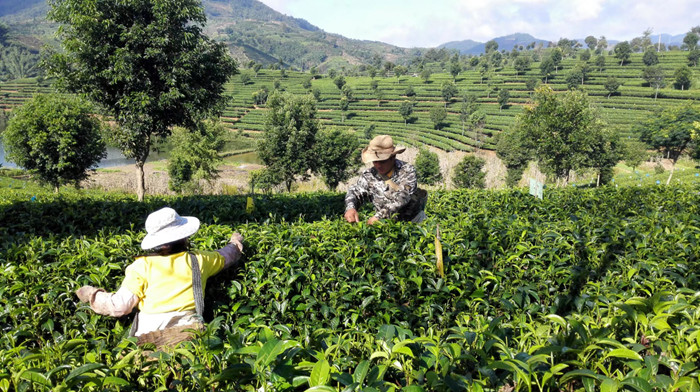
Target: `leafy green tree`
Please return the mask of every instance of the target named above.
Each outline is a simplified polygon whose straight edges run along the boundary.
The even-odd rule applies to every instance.
[[[481,148],[482,143],[481,136],[481,132],[486,122],[486,113],[481,110],[475,110],[469,117],[468,121],[470,129],[473,129],[475,133],[475,138],[477,150]]]
[[[541,170],[546,174],[555,177],[559,183],[565,184],[568,180],[571,171],[586,167],[591,149],[592,142],[605,126],[600,116],[589,102],[586,94],[578,90],[570,90],[561,94],[556,94],[550,87],[542,86],[535,91],[534,106],[526,107],[516,120],[515,131],[522,136],[523,142],[527,149],[533,153],[533,158],[537,159]]]
[[[456,81],[457,76],[462,72],[462,68],[459,62],[453,60],[450,64],[450,73],[453,77],[453,81]]]
[[[408,72],[407,68],[401,65],[398,65],[393,68],[394,75],[395,75],[397,79],[397,83],[400,83],[400,78]]]
[[[249,74],[247,73],[241,73],[240,76],[240,81],[242,85],[247,85],[251,83],[251,79]]]
[[[416,95],[416,93],[412,85],[408,85],[408,86],[403,94],[407,97],[415,97]]]
[[[621,67],[628,60],[632,52],[631,44],[627,41],[622,41],[615,46],[614,51],[615,57],[620,60]]]
[[[434,107],[433,107],[429,110],[429,114],[430,118],[434,125],[435,130],[436,129],[440,129],[439,127],[446,118],[447,116],[446,110],[442,107],[436,106]]]
[[[64,51],[52,53],[45,63],[49,76],[54,77],[59,88],[84,95],[104,107],[118,125],[112,137],[125,156],[136,160],[137,176],[137,198],[143,200],[145,193],[144,165],[149,154],[153,137],[169,135],[172,126],[180,125],[190,129],[201,119],[221,112],[225,106],[224,86],[231,76],[238,73],[235,61],[229,56],[227,47],[208,38],[202,31],[206,18],[199,0],[182,0],[176,3],[169,0],[129,1],[116,3],[78,0],[51,0],[47,18],[62,25],[58,32]]]
[[[428,83],[432,74],[430,70],[427,68],[425,68],[421,71],[420,76],[424,83]]]
[[[561,49],[562,48],[556,47],[552,52],[550,56],[550,57],[555,68],[555,73],[558,73],[558,69],[561,64],[561,62],[563,59],[563,53]]]
[[[312,82],[313,78],[311,76],[304,78],[302,81],[302,87],[307,90],[309,90],[312,86]]]
[[[462,136],[464,135],[465,127],[465,123],[467,123],[470,117],[479,107],[476,95],[467,93],[465,93],[462,98],[462,104],[460,108],[460,119],[462,123]]]
[[[430,185],[434,185],[444,179],[440,170],[440,164],[438,155],[424,148],[421,148],[416,158],[415,165],[416,173],[418,182]]]
[[[333,80],[334,83],[339,90],[343,90],[341,89],[346,85],[346,81],[343,75],[337,75]]]
[[[180,127],[175,127],[170,138],[172,147],[167,165],[169,176],[169,188],[173,191],[179,193],[198,193],[200,189],[199,180],[210,182],[218,177],[218,172],[217,166],[222,160],[219,154],[225,146],[225,136],[227,131],[221,123],[208,120],[200,123],[193,131]]]
[[[499,111],[503,109],[503,107],[507,106],[508,102],[510,98],[510,94],[509,90],[505,89],[500,89],[498,93],[497,99],[499,104]]]
[[[407,125],[407,121],[411,116],[413,112],[413,103],[407,100],[404,100],[400,105],[398,110],[400,115],[401,115],[405,122],[405,126]]]
[[[524,171],[527,167],[532,155],[530,148],[525,142],[524,136],[518,128],[508,128],[502,132],[497,136],[496,149],[497,156],[501,159],[507,169],[506,182],[507,187],[512,187],[516,186],[522,177]]]
[[[640,136],[640,140],[646,143],[672,161],[673,166],[667,181],[667,186],[670,182],[677,162],[681,155],[691,143],[696,136],[700,131],[700,107],[690,102],[680,106],[675,106],[664,109],[661,113],[652,115],[638,130]]]
[[[647,149],[648,148],[647,144],[636,139],[630,139],[625,142],[623,150],[623,156],[622,158],[625,162],[625,164],[632,168],[633,171],[644,161],[648,160],[649,156]]]
[[[568,74],[565,80],[569,89],[573,89],[577,87],[581,84],[581,80],[583,79],[583,74],[580,69],[576,68],[573,68]]]
[[[308,179],[308,172],[316,169],[316,159],[313,147],[316,141],[316,135],[319,129],[315,100],[310,96],[296,96],[290,93],[273,92],[268,99],[267,103],[268,111],[265,117],[265,126],[263,135],[258,145],[258,152],[261,159],[269,169],[278,172],[286,186],[287,191],[291,191],[291,187],[296,178],[304,180]]]
[[[319,176],[320,174],[329,190],[334,191],[340,182],[344,182],[353,176],[354,172],[360,165],[360,147],[358,139],[354,134],[347,131],[335,128],[328,130],[323,130],[318,132],[316,142],[314,148],[318,160],[315,171]]]
[[[693,74],[691,69],[687,65],[683,65],[677,69],[674,73],[674,88],[682,90],[690,89],[692,84]]]
[[[253,69],[256,79],[259,73],[262,68],[262,64],[258,63],[256,63],[253,65]]]
[[[549,78],[551,77],[555,69],[554,61],[550,58],[552,57],[547,57],[541,62],[540,66],[540,70],[543,80],[544,78],[545,83],[547,83]]]
[[[453,82],[449,81],[445,81],[442,85],[441,91],[443,99],[444,99],[445,103],[445,109],[447,104],[451,101],[453,97],[457,96],[459,92],[456,86]]]
[[[589,50],[585,50],[581,52],[579,57],[581,61],[586,62],[587,62],[590,60],[591,56],[591,52]]]
[[[534,90],[537,86],[539,84],[539,80],[537,78],[531,77],[533,78],[529,78],[525,81],[526,89],[529,91],[534,91]]]
[[[696,49],[689,52],[687,57],[689,62],[689,65],[693,66],[697,66],[700,59],[700,50]]]
[[[57,95],[36,95],[14,111],[6,129],[2,134],[8,160],[28,170],[35,171],[41,181],[53,186],[56,193],[61,185],[72,183],[76,185],[88,176],[87,171],[105,157],[105,144],[101,138],[101,122],[92,115],[94,108],[80,99]]]
[[[586,166],[594,169],[597,173],[596,186],[608,184],[614,178],[614,167],[623,159],[624,147],[621,143],[619,136],[619,132],[606,128],[601,128],[592,139],[588,159]]]
[[[600,55],[596,58],[595,63],[596,67],[598,68],[599,72],[602,72],[604,70],[606,62],[605,57],[606,56]]]
[[[612,95],[616,93],[621,84],[618,80],[618,79],[613,76],[609,76],[606,80],[604,84],[605,89],[608,91],[608,98]]]
[[[283,182],[282,174],[272,169],[266,168],[262,168],[264,169],[256,170],[251,172],[249,180],[249,184],[251,189],[251,193],[255,193],[255,188],[261,189],[265,193],[270,193],[272,189]]]
[[[347,97],[341,97],[339,101],[339,108],[341,111],[342,115],[341,122],[345,122],[344,121],[346,117],[346,113],[349,108],[349,101]]]
[[[655,65],[659,63],[659,60],[656,52],[652,49],[645,51],[642,59],[643,63],[647,66],[650,66]]]
[[[258,105],[264,105],[266,102],[268,98],[269,92],[268,88],[266,86],[262,86],[261,88],[252,94],[252,98],[255,104]]]
[[[349,101],[353,101],[354,99],[354,94],[353,89],[347,84],[342,87],[341,92],[342,97],[346,98]]]
[[[485,164],[484,160],[473,155],[466,155],[455,167],[452,179],[453,185],[458,188],[472,188],[481,189],[485,188],[485,174],[482,170]]]
[[[596,46],[598,41],[597,40],[594,36],[588,35],[584,40],[584,41],[590,50],[594,50]]]
[[[655,89],[655,94],[654,99],[656,99],[658,95],[658,90],[666,86],[664,71],[659,65],[655,66],[646,67],[643,71],[642,75],[643,79],[647,81],[651,87]]]
[[[497,51],[499,46],[497,42],[495,40],[491,40],[485,43],[485,51],[487,54],[493,52]]]
[[[514,69],[516,70],[516,74],[519,75],[527,71],[530,67],[530,57],[528,56],[520,56],[514,60]]]
[[[683,44],[682,48],[691,51],[697,49],[697,45],[699,40],[700,40],[700,35],[696,34],[696,33],[692,31],[687,33],[683,40]]]

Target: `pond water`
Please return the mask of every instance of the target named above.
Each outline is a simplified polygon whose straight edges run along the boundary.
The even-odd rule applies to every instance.
[[[112,147],[107,147],[107,156],[97,164],[97,168],[105,168],[135,164],[135,160],[125,158],[118,148]],[[5,151],[0,137],[0,166],[8,168],[17,168],[17,165],[11,162],[7,162],[5,158]],[[154,152],[150,152],[147,162],[162,160],[168,158],[168,152],[162,152],[158,153]]]
[[[255,151],[251,152],[233,155],[224,158],[224,162],[234,163],[251,164],[255,164],[262,165],[263,163],[256,152]]]

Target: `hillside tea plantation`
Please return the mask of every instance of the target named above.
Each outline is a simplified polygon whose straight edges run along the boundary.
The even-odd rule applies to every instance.
[[[0,188],[0,391],[307,391],[700,391],[700,197],[697,186],[645,186],[641,187],[585,189],[546,189],[543,201],[520,190],[431,192],[425,223],[418,225],[389,222],[374,226],[348,224],[342,220],[343,194],[329,193],[256,197],[254,213],[245,213],[245,196],[152,197],[141,203],[126,195],[71,192],[59,195],[19,189]],[[224,245],[234,229],[245,235],[245,266],[237,272],[227,271],[208,282],[206,296],[207,332],[169,352],[151,352],[126,337],[133,315],[119,319],[96,315],[73,294],[84,283],[116,291],[126,267],[140,251],[146,214],[165,205],[203,220],[201,231],[191,238],[194,248],[213,250]],[[435,233],[439,223],[446,276],[441,279],[436,268]]]

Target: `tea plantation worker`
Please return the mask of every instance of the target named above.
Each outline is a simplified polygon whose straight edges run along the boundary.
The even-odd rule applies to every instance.
[[[228,244],[217,251],[188,251],[189,237],[197,232],[201,223],[197,217],[181,216],[172,208],[165,207],[150,214],[145,223],[146,235],[141,244],[141,248],[148,251],[146,255],[136,257],[135,261],[126,268],[125,275],[120,289],[114,293],[90,286],[83,286],[75,292],[81,302],[87,302],[96,313],[117,317],[129,314],[135,306],[140,310],[132,327],[132,336],[143,337],[147,334],[178,327],[182,330],[202,327],[203,295],[207,279],[227,268],[239,266],[243,249],[243,238],[238,232],[232,235]]]
[[[358,208],[367,200],[374,205],[375,214],[367,220],[367,224],[373,224],[381,219],[395,219],[401,221],[410,221],[418,224],[425,219],[424,209],[427,198],[427,192],[417,187],[416,169],[412,165],[403,161],[396,159],[396,155],[404,152],[406,148],[396,148],[390,135],[379,135],[372,139],[369,144],[362,152],[362,162],[367,163],[372,162],[372,167],[364,170],[355,184],[350,186],[345,197],[345,219],[349,222],[359,222]]]

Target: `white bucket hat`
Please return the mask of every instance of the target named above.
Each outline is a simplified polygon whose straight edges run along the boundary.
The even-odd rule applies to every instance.
[[[147,234],[141,244],[141,248],[145,250],[154,248],[158,246],[179,240],[190,236],[197,232],[200,226],[200,222],[198,218],[189,216],[183,217],[178,214],[173,208],[165,207],[150,214],[145,222],[145,226]]]

